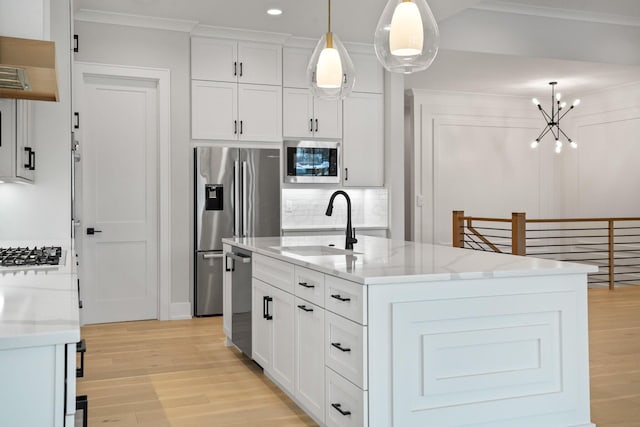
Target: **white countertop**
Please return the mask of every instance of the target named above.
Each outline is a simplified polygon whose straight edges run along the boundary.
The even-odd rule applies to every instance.
[[[52,345],[57,344],[74,343],[80,340],[80,326],[76,275],[73,271],[72,264],[73,257],[68,248],[63,246],[63,250],[67,250],[66,264],[55,269],[2,272],[0,268],[0,350],[15,348]],[[53,242],[37,243],[37,246],[49,245]],[[0,240],[0,247],[10,246]],[[34,242],[29,242],[28,246],[34,246]]]
[[[340,236],[304,236],[229,238],[221,240],[225,243],[343,278],[363,284],[380,284],[469,279],[586,273],[597,271],[597,267],[584,264],[562,262],[537,258],[485,252],[443,246],[366,236],[357,236],[359,242],[354,245],[353,253],[334,255],[312,256],[303,256],[281,249],[282,247],[309,246],[327,246],[333,243],[336,248],[344,248],[344,235]]]

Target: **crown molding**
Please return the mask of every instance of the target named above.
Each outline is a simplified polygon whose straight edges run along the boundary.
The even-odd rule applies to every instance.
[[[291,36],[290,34],[282,33],[268,32],[252,30],[233,28],[221,27],[197,24],[191,31],[191,36],[197,36],[223,38],[246,41],[257,41],[265,43],[284,44]]]
[[[578,10],[547,7],[512,3],[500,0],[487,0],[469,8],[472,9],[496,12],[517,14],[544,17],[579,21],[595,23],[619,25],[625,26],[640,27],[640,18],[636,17],[610,14]]]
[[[78,21],[117,25],[136,27],[143,28],[156,29],[190,33],[199,23],[195,21],[183,20],[136,15],[101,11],[86,9],[80,9],[74,13],[74,20]]]

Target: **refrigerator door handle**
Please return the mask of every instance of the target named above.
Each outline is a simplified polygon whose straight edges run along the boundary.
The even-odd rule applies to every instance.
[[[207,253],[203,254],[203,259],[210,259],[217,258],[221,258],[225,255],[222,253]]]
[[[239,162],[235,160],[234,165],[234,201],[235,205],[234,212],[234,236],[241,237],[240,222],[240,198],[239,194],[240,188],[239,189],[240,181]]]
[[[248,208],[247,197],[247,162],[243,160],[242,165],[242,233],[241,237],[247,237],[247,230],[248,226],[247,213]]]

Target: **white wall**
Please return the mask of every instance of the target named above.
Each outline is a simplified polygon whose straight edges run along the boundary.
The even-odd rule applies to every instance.
[[[174,31],[138,28],[126,26],[75,21],[75,29],[79,37],[80,50],[75,57],[77,61],[168,69],[171,73],[171,196],[171,230],[172,254],[171,303],[185,303],[190,300],[191,268],[193,223],[191,214],[192,198],[191,189],[192,163],[190,147],[190,89],[189,58],[190,46],[188,33]]]
[[[618,217],[627,216],[640,217],[640,107],[640,82],[591,94],[582,97],[582,103],[572,113],[569,130],[569,135],[579,143],[578,150],[569,150],[563,158],[564,185],[563,192],[563,213],[565,217]]]
[[[419,241],[447,244],[451,242],[451,218],[453,210],[464,210],[468,215],[510,218],[512,212],[526,212],[528,217],[550,217],[558,214],[558,194],[562,187],[558,182],[558,158],[553,151],[553,143],[546,140],[535,150],[530,149],[530,142],[537,137],[544,124],[527,98],[413,90],[408,93],[408,102],[413,102],[413,108],[408,110],[413,120],[413,146],[408,143],[408,159],[414,159],[413,186],[408,186],[406,196],[408,201],[410,237]],[[424,199],[421,207],[416,204],[417,197]]]
[[[34,185],[16,184],[0,184],[0,240],[15,240],[56,241],[68,247],[70,243],[71,227],[70,201],[71,147],[70,52],[70,33],[69,4],[68,0],[51,0],[51,38],[56,44],[56,61],[60,102],[33,102],[33,136],[36,148],[36,181]]]

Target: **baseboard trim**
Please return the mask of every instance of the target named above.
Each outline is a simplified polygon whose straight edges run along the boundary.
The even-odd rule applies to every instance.
[[[170,308],[170,313],[169,320],[184,320],[192,318],[191,311],[191,304],[188,302],[183,302],[181,303],[171,303]]]

